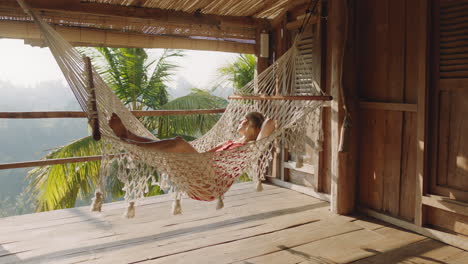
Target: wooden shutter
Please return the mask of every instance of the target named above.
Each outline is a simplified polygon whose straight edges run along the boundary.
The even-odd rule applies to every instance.
[[[432,169],[432,175],[430,192],[445,196],[451,199],[468,202],[468,1],[459,1],[437,0],[433,9],[433,30],[434,34],[433,61],[433,104],[434,108],[433,117],[434,145]]]

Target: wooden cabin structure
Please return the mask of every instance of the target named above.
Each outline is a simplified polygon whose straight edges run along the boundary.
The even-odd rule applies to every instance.
[[[356,248],[339,242],[341,238],[313,247],[310,241],[281,237],[290,241],[272,248],[256,240],[249,246],[240,241],[247,236],[243,230],[256,226],[244,225],[238,229],[239,235],[230,229],[226,239],[216,240],[216,230],[209,234],[207,228],[220,223],[209,223],[199,226],[207,237],[203,242],[193,234],[183,234],[202,246],[192,248],[187,241],[181,248],[165,247],[165,253],[151,254],[159,244],[142,248],[142,258],[132,258],[131,254],[138,254],[138,248],[115,259],[130,262],[146,261],[154,263],[185,260],[176,257],[194,257],[195,263],[325,263],[360,261],[366,263],[396,263],[405,259],[396,257],[390,262],[384,252],[388,250],[407,257],[416,252],[415,241],[395,243],[387,248],[359,251],[359,239],[370,239],[376,229],[386,228],[391,224],[429,238],[451,245],[430,262],[425,258],[418,263],[468,263],[468,197],[468,12],[468,0],[321,0],[315,5],[316,0],[197,0],[191,1],[161,0],[26,0],[30,5],[41,13],[69,41],[77,46],[98,46],[193,49],[257,54],[259,73],[290,47],[294,36],[307,20],[306,38],[301,45],[301,53],[308,57],[322,88],[334,98],[322,115],[324,136],[323,150],[319,152],[309,149],[304,157],[291,157],[286,148],[277,153],[268,179],[275,185],[290,188],[293,192],[270,185],[266,191],[274,193],[271,198],[257,195],[264,206],[276,207],[285,213],[276,221],[254,223],[260,225],[277,225],[277,231],[315,222],[313,215],[340,228],[356,221],[365,229],[361,236],[349,237],[346,243],[356,243]],[[22,38],[27,44],[45,46],[37,28],[14,0],[0,0],[0,38]],[[14,232],[0,227],[0,233],[23,241],[27,234],[14,226],[15,221],[39,229],[55,215],[67,219],[73,214],[84,214],[82,209],[69,209],[74,211],[54,212],[0,220],[0,226],[4,224]],[[311,216],[301,211],[304,223],[286,215],[294,211],[289,198],[304,207],[320,204],[319,199],[324,201],[334,216],[325,210],[311,211]],[[167,218],[167,224],[158,222],[157,227],[183,226],[183,233],[196,230],[191,221],[208,221],[201,214],[191,218],[184,216],[187,222]],[[59,113],[0,113],[0,118],[62,117],[81,114]],[[320,259],[311,257],[332,246],[347,248],[349,258],[331,254]],[[0,164],[0,169],[44,165],[47,161],[27,163]],[[226,255],[216,252],[216,259],[203,259],[210,247],[226,250]],[[148,200],[148,210],[155,211],[166,198]],[[263,209],[248,206],[247,215],[259,210],[260,220],[269,213]],[[268,34],[268,56],[263,56],[265,44],[261,45],[261,37]],[[59,260],[65,262],[67,252],[72,256],[79,251],[62,250]],[[140,232],[125,238],[128,243],[142,244],[136,237]],[[102,221],[86,215],[86,219],[98,227]],[[144,235],[150,240],[161,230],[148,228],[153,233]],[[80,235],[80,230],[58,228],[62,231]],[[387,231],[404,241],[409,235],[396,235],[399,231]],[[245,258],[233,256],[237,249],[245,253]],[[103,253],[107,262],[115,261],[110,253]],[[140,224],[149,219],[150,212],[146,210]],[[230,197],[240,192],[243,187],[235,187]],[[205,217],[224,217],[219,213],[211,213]],[[23,253],[19,251],[10,254],[9,260]],[[229,208],[231,217],[241,210]],[[92,253],[93,245],[80,249]],[[299,231],[284,236],[301,236]],[[263,235],[271,231],[258,231],[254,234]],[[89,227],[79,226],[87,232],[93,232]],[[292,225],[282,225],[281,221],[291,221]],[[355,218],[345,218],[349,214],[360,215]],[[81,160],[52,161],[53,162],[76,162]],[[178,227],[166,234],[178,233]],[[262,241],[278,238],[265,236]],[[410,244],[414,248],[399,250]],[[174,238],[170,243],[183,243]],[[300,251],[296,247],[309,244]],[[91,264],[100,260],[87,259]],[[36,243],[48,243],[43,238]],[[298,192],[314,197],[309,199]],[[242,221],[251,219],[245,214]],[[303,231],[312,236],[318,233]],[[55,232],[47,227],[44,232]],[[311,11],[311,20],[305,19]],[[226,218],[228,222],[240,219]],[[379,219],[370,221],[367,216]],[[0,239],[1,245],[9,242]],[[0,264],[3,257],[0,247]],[[86,261],[84,257],[74,261]]]

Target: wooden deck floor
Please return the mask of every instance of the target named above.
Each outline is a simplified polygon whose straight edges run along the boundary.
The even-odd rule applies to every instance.
[[[91,214],[86,207],[0,219],[0,263],[193,263],[276,263],[280,264],[299,263],[468,263],[468,253],[464,251],[424,237],[363,216],[349,217],[333,215],[329,212],[327,203],[293,191],[269,185],[260,193],[255,192],[251,183],[236,184],[226,196],[224,210],[215,210],[216,202],[211,203],[183,200],[184,215],[172,216],[170,210],[172,199],[167,195],[146,199],[137,208],[137,217],[131,220],[122,218],[124,204],[119,202],[106,205],[102,214]]]

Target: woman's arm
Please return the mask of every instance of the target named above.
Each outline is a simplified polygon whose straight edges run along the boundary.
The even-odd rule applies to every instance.
[[[259,135],[258,133],[258,135],[256,140],[260,140],[267,137],[272,134],[272,133],[276,128],[276,121],[271,119],[268,119],[263,122]]]

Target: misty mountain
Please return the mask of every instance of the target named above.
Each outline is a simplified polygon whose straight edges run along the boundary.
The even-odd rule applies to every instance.
[[[179,76],[176,81],[175,83],[175,87],[170,87],[168,90],[169,95],[171,99],[171,100],[180,97],[188,95],[195,86],[190,83],[187,79],[181,76]]]
[[[211,94],[221,97],[226,99],[228,96],[232,94],[233,90],[232,86],[228,85],[219,85],[213,89],[213,87],[197,87],[191,83],[185,78],[181,76],[179,76],[176,81],[175,83],[175,87],[170,87],[168,90],[171,100],[180,97],[185,96],[191,93],[192,89],[197,88],[211,91]]]
[[[76,100],[67,84],[59,80],[54,81],[41,82],[31,87],[21,87],[5,81],[0,81],[0,89],[1,93],[0,102],[0,111],[59,111],[64,110],[73,111],[77,111],[81,110]]]
[[[20,162],[40,159],[52,149],[69,143],[74,140],[88,135],[88,127],[86,119],[0,119],[0,163]],[[52,81],[40,83],[32,87],[20,87],[8,82],[0,81],[0,111],[10,112],[19,111],[79,111],[80,108],[68,86],[60,81]],[[25,186],[25,178],[30,168],[23,169],[0,170],[0,211],[11,205],[6,202],[14,202]]]

